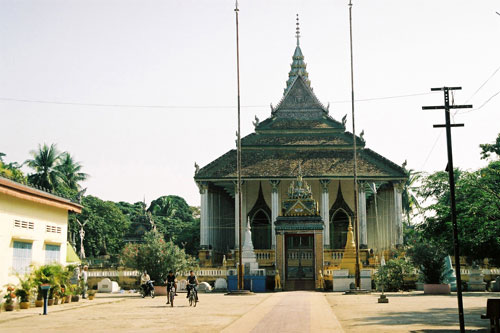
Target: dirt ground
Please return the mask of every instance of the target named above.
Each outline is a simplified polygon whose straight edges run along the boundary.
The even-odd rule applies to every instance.
[[[165,305],[166,297],[159,297],[142,299],[136,294],[98,294],[94,301],[83,300],[78,303],[50,306],[48,316],[40,315],[42,309],[34,308],[0,313],[0,332],[139,332],[162,332],[167,331],[184,332],[323,332],[450,332],[458,330],[457,300],[455,295],[447,296],[427,296],[420,292],[404,293],[388,293],[389,304],[377,304],[379,294],[359,295],[345,295],[338,293],[295,292],[257,294],[250,296],[226,296],[222,294],[200,294],[200,302],[196,308],[189,307],[185,294],[181,294],[176,298],[174,308]],[[464,293],[464,299],[466,330],[487,332],[488,320],[480,320],[480,314],[485,312],[486,298],[491,297],[500,297],[500,293]]]
[[[381,293],[375,293],[368,295],[344,295],[340,293],[328,293],[326,297],[342,326],[346,332],[452,332],[459,331],[458,304],[456,294],[448,295],[425,295],[421,292],[407,292],[403,293],[385,293],[389,299],[389,304],[380,304],[376,302]],[[489,321],[480,319],[480,315],[486,312],[486,300],[490,297],[495,298],[500,297],[500,293],[465,292],[463,296],[465,326],[467,331],[488,331]]]

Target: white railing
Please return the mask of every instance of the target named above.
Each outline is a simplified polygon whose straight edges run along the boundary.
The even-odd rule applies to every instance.
[[[312,260],[313,258],[313,254],[312,252],[308,252],[296,251],[289,250],[288,253],[288,259],[293,260],[298,260],[299,258],[305,260]]]
[[[141,273],[138,271],[128,271],[108,270],[93,270],[88,272],[89,277],[120,277],[118,276],[127,277],[136,277],[140,276]]]
[[[255,251],[256,259],[259,260],[269,260],[273,259],[273,257],[272,253],[268,252],[259,252]]]

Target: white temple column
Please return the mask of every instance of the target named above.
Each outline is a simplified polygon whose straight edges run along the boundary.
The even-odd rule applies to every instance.
[[[235,210],[234,214],[235,218],[234,222],[235,224],[235,249],[238,249],[239,245],[239,213],[240,205],[239,201],[237,185],[237,181],[233,181],[234,186],[235,190]],[[245,232],[246,225],[247,221],[246,216],[244,188],[243,186],[245,182],[242,180],[241,192],[242,194],[241,216],[242,222],[242,245],[244,244]]]
[[[273,249],[277,246],[276,245],[275,222],[279,214],[280,205],[279,200],[279,190],[278,192],[280,180],[270,180],[271,188],[271,212],[272,216],[271,227],[272,237],[271,235],[272,241],[272,247]]]
[[[320,179],[320,183],[322,191],[321,192],[321,205],[320,209],[322,218],[324,223],[323,238],[324,248],[330,248],[330,233],[329,226],[330,228],[329,213],[329,187],[330,179]]]
[[[360,231],[359,236],[360,234],[360,248],[367,248],[367,223],[366,200],[366,193],[364,181],[359,184],[359,191],[358,195],[359,199],[358,202],[358,212]]]
[[[402,207],[402,183],[396,183],[393,185],[394,193],[394,204],[395,212],[394,210],[395,220],[394,218],[395,226],[394,226],[396,233],[396,245],[403,245],[403,235],[402,214],[403,216]]]
[[[209,218],[210,211],[209,213],[208,196],[208,182],[198,182],[199,191],[201,196],[200,219],[200,246],[203,248],[208,248],[209,243],[208,236],[208,222]]]
[[[235,243],[235,248],[236,250],[239,246],[239,196],[237,190],[237,182],[234,182],[235,188],[235,210],[234,214],[235,218],[234,224],[235,222],[235,240],[234,245]]]

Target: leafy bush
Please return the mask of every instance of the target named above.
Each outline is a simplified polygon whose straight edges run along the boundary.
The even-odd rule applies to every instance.
[[[374,280],[377,287],[380,291],[383,288],[384,291],[392,291],[407,290],[404,279],[410,277],[414,275],[414,266],[402,258],[389,260],[385,265],[380,267],[377,272],[374,276]]]
[[[408,249],[407,253],[410,257],[413,264],[420,269],[425,284],[438,284],[442,283],[444,278],[445,260],[447,254],[441,246],[434,243],[421,241],[416,243],[412,247]]]
[[[138,270],[142,272],[147,271],[151,278],[159,285],[163,281],[170,270],[177,272],[186,271],[197,266],[194,258],[188,255],[171,241],[166,242],[163,237],[159,232],[153,230],[145,234],[145,243],[139,244],[128,244],[124,249],[122,255],[122,260],[124,266]]]

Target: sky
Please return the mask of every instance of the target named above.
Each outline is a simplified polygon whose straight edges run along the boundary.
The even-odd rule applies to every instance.
[[[135,202],[145,200],[149,202],[162,195],[181,195],[192,205],[200,205],[199,192],[193,180],[195,161],[202,167],[234,147],[237,124],[236,101],[236,43],[234,1],[230,0],[30,0],[0,0],[0,151],[6,154],[5,161],[25,161],[39,144],[56,143],[59,150],[71,153],[91,177],[81,185],[91,194],[106,200]],[[444,123],[444,110],[422,111],[422,105],[443,105],[443,93],[430,93],[430,87],[461,86],[463,90],[454,92],[454,104],[473,104],[475,109],[458,111],[452,119],[457,123],[464,123],[466,127],[453,129],[454,165],[464,169],[477,169],[487,162],[480,160],[479,143],[493,142],[500,130],[500,59],[500,0],[469,1],[465,0],[353,0],[353,34],[356,132],[365,131],[366,146],[400,165],[407,159],[409,168],[429,172],[445,169],[447,161],[444,129],[434,129],[431,125]],[[330,115],[339,121],[348,113],[347,128],[351,130],[349,30],[348,0],[239,0],[242,135],[253,132],[252,121],[256,115],[261,121],[270,116],[270,103],[276,105],[282,97],[295,45],[296,13],[300,15],[301,45],[314,92],[323,104],[330,104]]]

